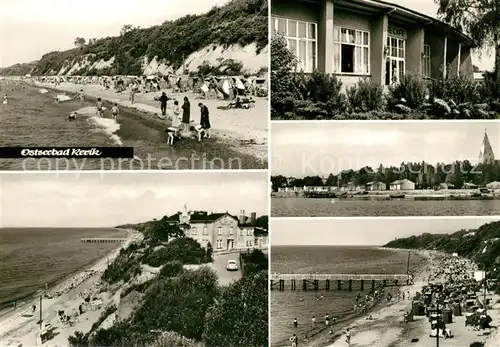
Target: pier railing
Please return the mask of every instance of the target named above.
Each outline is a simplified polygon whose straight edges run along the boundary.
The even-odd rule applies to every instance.
[[[81,242],[88,243],[121,243],[126,241],[128,239],[120,238],[81,238]]]
[[[357,281],[363,280],[364,281],[368,281],[372,280],[377,281],[408,281],[410,275],[404,274],[322,274],[318,273],[304,274],[288,274],[274,273],[269,276],[272,281],[277,281],[282,280],[286,281],[293,280],[307,280],[312,281],[317,280],[321,281],[328,280],[339,280],[346,281],[350,280]]]

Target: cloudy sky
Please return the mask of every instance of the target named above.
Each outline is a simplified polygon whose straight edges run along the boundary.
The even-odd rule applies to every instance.
[[[128,0],[124,2],[120,0],[90,0],[70,3],[65,0],[0,0],[0,41],[2,45],[0,52],[0,67],[8,66],[21,62],[27,62],[39,59],[45,53],[56,50],[63,50],[72,48],[75,37],[96,38],[117,35],[124,24],[131,24],[135,26],[147,27],[159,24],[166,20],[175,19],[187,14],[202,13],[206,12],[215,5],[222,5],[229,0]],[[386,0],[434,17],[438,7],[433,0]],[[491,69],[493,65],[493,55],[483,54],[481,61],[476,54],[472,62],[482,69]]]
[[[438,6],[433,0],[384,0],[387,2],[396,4],[419,12],[432,17],[437,18],[437,14]],[[485,49],[480,51],[480,54],[473,52],[473,64],[479,67],[481,71],[486,70],[492,70],[494,66],[494,51],[489,51]]]
[[[398,165],[402,162],[419,162],[424,161],[433,165],[439,162],[451,163],[456,160],[469,160],[476,164],[486,128],[494,153],[500,157],[500,124],[496,122],[423,122],[385,122],[344,122],[272,123],[271,140],[271,170],[273,175],[281,175],[299,177],[310,175],[326,175],[348,169],[359,169],[365,166],[378,167],[381,162],[385,166]]]
[[[70,49],[74,47],[75,37],[98,38],[110,36],[118,36],[123,25],[128,24],[145,28],[162,23],[167,20],[173,20],[188,14],[200,14],[208,11],[215,5],[223,5],[229,0],[110,0],[90,0],[69,2],[65,0],[0,0],[0,67],[5,67],[21,62],[28,62],[40,59],[42,55],[51,51]]]
[[[190,210],[202,210],[238,214],[241,209],[245,210],[247,215],[255,211],[258,216],[268,213],[268,176],[266,172],[243,172],[209,173],[183,172],[157,173],[146,172],[134,173],[62,173],[57,176],[52,173],[1,174],[0,190],[0,227],[95,227],[106,227],[149,220],[182,210],[185,203]]]
[[[455,217],[443,218],[436,218],[333,218],[309,218],[291,219],[277,218],[271,219],[271,227],[272,233],[271,242],[272,246],[283,245],[337,245],[341,246],[356,245],[383,245],[397,237],[402,238],[425,233],[451,233],[463,229],[474,229],[484,224],[499,220],[499,217]]]

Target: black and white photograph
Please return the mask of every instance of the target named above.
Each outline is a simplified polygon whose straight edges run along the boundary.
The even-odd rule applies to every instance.
[[[423,218],[392,218],[272,219],[271,224],[272,231],[271,252],[271,341],[270,346],[341,347],[383,346],[414,347],[440,346],[445,347],[497,347],[500,336],[497,327],[500,321],[500,296],[495,289],[500,271],[498,260],[500,221],[494,217],[459,218],[455,217]]]
[[[245,346],[268,347],[268,172],[241,172],[202,172],[168,173],[159,172],[9,173],[1,174],[0,197],[0,346],[151,346],[218,347]]]
[[[1,48],[0,71],[0,94],[3,101],[0,105],[0,146],[55,147],[133,147],[135,156],[120,161],[107,158],[68,160],[0,159],[0,170],[164,170],[268,169],[268,52],[268,0],[155,0],[118,2],[92,0],[73,6],[58,0],[1,0],[0,5],[0,34]]]
[[[271,120],[390,120],[413,119],[500,119],[500,67],[499,12],[496,6],[488,0],[271,0]]]
[[[471,216],[500,215],[500,163],[496,156],[500,154],[500,125],[496,122],[442,122],[344,122],[272,123],[271,212],[273,217],[335,217],[378,216]]]

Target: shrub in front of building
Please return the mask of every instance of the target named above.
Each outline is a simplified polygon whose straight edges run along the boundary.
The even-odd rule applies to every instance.
[[[388,105],[390,109],[394,109],[398,103],[408,107],[412,110],[418,110],[422,108],[426,100],[427,90],[427,85],[423,79],[418,76],[408,74],[403,76],[397,85],[389,87],[389,98]]]
[[[158,267],[172,261],[178,261],[184,264],[198,264],[205,263],[207,260],[206,252],[198,242],[192,238],[182,237],[173,240],[163,247],[152,252],[144,255],[142,262],[153,267]]]
[[[367,78],[366,78],[359,81],[356,85],[351,87],[352,88],[347,89],[347,99],[349,103],[349,107],[351,112],[362,112],[375,111],[383,109],[384,105],[384,98],[382,86],[372,82]]]

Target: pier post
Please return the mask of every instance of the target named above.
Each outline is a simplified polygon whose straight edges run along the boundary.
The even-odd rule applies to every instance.
[[[293,279],[291,281],[291,289],[294,290],[296,289],[296,281],[297,280]]]
[[[352,291],[352,280],[350,279],[348,283],[348,290],[351,291]]]
[[[342,290],[342,284],[341,280],[338,280],[337,282],[337,286],[339,291]]]
[[[314,290],[317,290],[315,291],[319,290],[319,282],[316,278],[314,281]]]
[[[375,289],[375,280],[372,280],[372,291],[376,290]]]
[[[386,287],[387,285],[387,280],[383,280],[383,287]]]
[[[397,278],[394,282],[395,286],[398,286],[398,281]]]
[[[270,283],[270,287],[272,291],[274,288],[274,282],[271,278]]]
[[[361,280],[360,286],[360,290],[363,291],[364,291],[364,280]]]
[[[284,289],[284,280],[280,279],[279,282],[279,287],[280,291],[283,291]]]
[[[328,279],[326,279],[325,284],[325,290],[328,291],[330,290],[330,280]]]
[[[303,283],[303,290],[306,291],[307,289],[307,282],[304,278]]]

